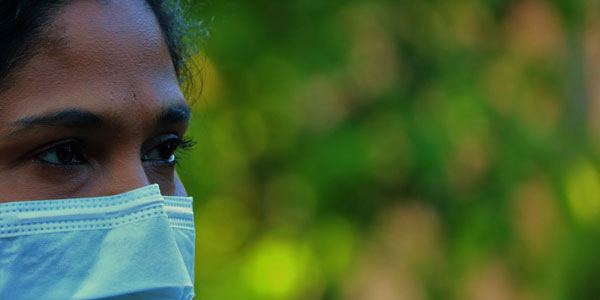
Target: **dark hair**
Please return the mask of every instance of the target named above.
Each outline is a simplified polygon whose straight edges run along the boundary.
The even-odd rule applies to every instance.
[[[34,55],[35,46],[43,37],[45,28],[52,23],[53,18],[57,13],[59,9],[74,0],[0,0],[0,90],[6,88],[8,83],[11,79],[12,74],[30,58]],[[143,0],[153,12],[160,26],[165,41],[168,47],[177,76],[181,83],[186,77],[187,71],[185,62],[190,50],[184,39],[186,28],[185,22],[177,3],[166,0]],[[100,2],[109,2],[104,0]]]

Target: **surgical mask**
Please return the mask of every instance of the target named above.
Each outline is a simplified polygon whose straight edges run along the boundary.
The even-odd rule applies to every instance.
[[[194,298],[193,285],[194,272],[193,268],[195,237],[191,198],[161,196],[158,185],[152,185],[118,195],[90,198],[0,203],[0,299],[157,299],[190,299]]]

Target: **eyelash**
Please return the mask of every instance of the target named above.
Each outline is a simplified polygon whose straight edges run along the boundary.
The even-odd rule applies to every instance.
[[[191,139],[193,138],[186,137],[182,137],[184,138],[180,138],[179,144],[177,148],[178,149],[184,151],[189,151],[193,149],[196,144],[195,140]]]
[[[177,148],[176,147],[176,152],[182,153],[183,152],[188,152],[193,150],[196,144],[195,140],[189,137],[184,137],[180,139],[180,142]],[[181,164],[181,160],[180,155],[175,155],[175,162],[174,160],[175,165]]]
[[[172,165],[174,165],[172,166],[178,165],[181,163],[181,159],[179,154],[178,153],[191,151],[195,145],[196,143],[194,140],[188,137],[185,137],[181,138],[175,138],[167,140],[163,142],[155,147],[153,148],[157,148],[167,143],[174,142],[175,142],[175,148],[173,152],[174,158],[175,159],[171,162],[165,162]]]

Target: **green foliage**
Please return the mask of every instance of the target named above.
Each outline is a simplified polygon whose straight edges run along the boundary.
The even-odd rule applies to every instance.
[[[207,21],[210,31],[202,52],[193,59],[205,88],[196,102],[190,133],[198,142],[196,150],[185,157],[179,172],[190,194],[195,197],[197,226],[196,289],[198,299],[595,299],[598,268],[595,257],[600,239],[600,162],[598,154],[600,91],[594,82],[600,78],[600,5],[592,1],[442,1],[338,0],[240,1],[192,2],[192,17]]]

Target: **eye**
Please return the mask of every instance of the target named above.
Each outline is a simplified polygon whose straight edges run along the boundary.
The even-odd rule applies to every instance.
[[[67,142],[62,142],[44,150],[34,157],[35,159],[44,163],[56,165],[76,165],[83,164],[85,160],[83,153],[83,148],[81,144],[75,141],[65,141]]]
[[[159,144],[145,153],[142,157],[142,162],[153,162],[164,163],[173,165],[178,163],[178,156],[176,153],[180,151],[189,151],[194,147],[195,143],[192,139],[186,138],[181,138],[175,136]]]
[[[172,164],[174,164],[176,160],[175,153],[176,150],[181,143],[181,139],[177,138],[178,139],[172,139],[164,142],[160,144],[153,148],[142,156],[142,161],[147,162],[162,162]]]

